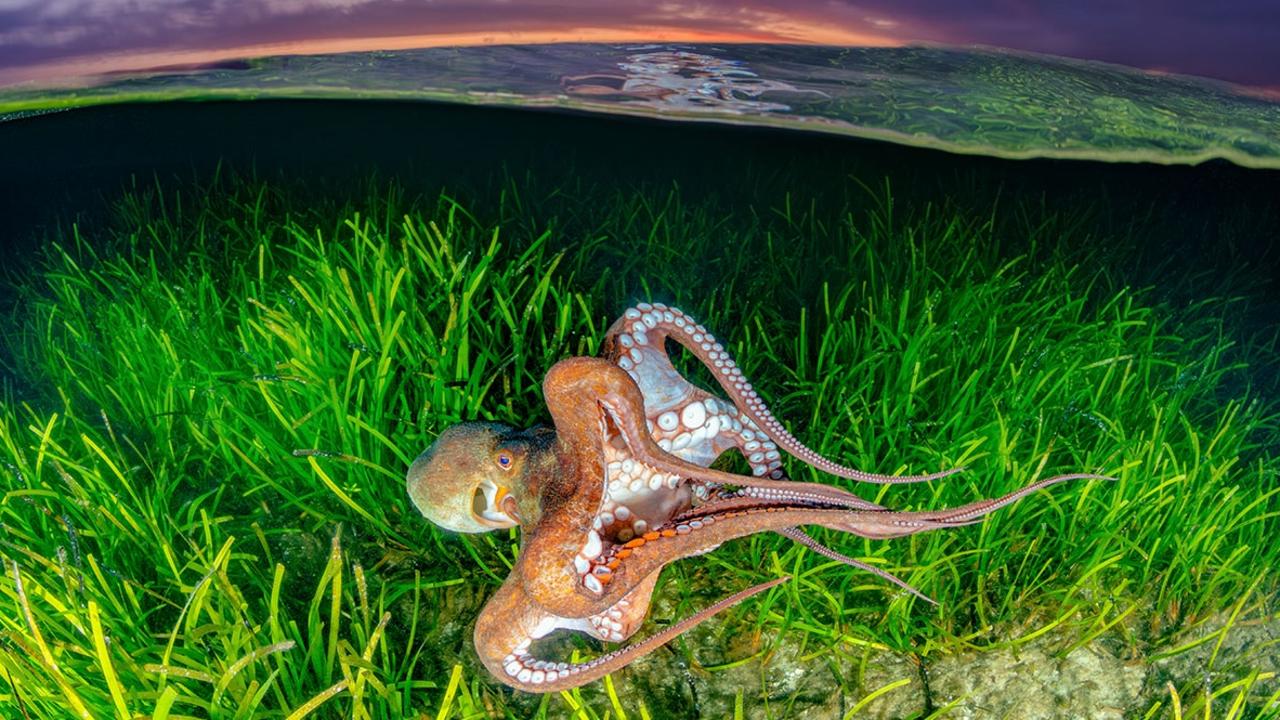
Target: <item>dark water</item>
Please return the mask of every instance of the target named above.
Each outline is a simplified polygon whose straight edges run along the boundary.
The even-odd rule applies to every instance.
[[[533,174],[542,182],[626,187],[676,184],[693,199],[711,194],[738,206],[777,203],[786,194],[805,199],[843,193],[856,179],[877,187],[888,181],[900,203],[927,203],[961,195],[979,202],[1018,195],[1044,198],[1049,204],[1106,201],[1116,217],[1156,202],[1186,217],[1189,233],[1170,242],[1191,242],[1202,251],[1211,252],[1216,238],[1197,235],[1190,229],[1230,214],[1275,215],[1280,193],[1280,171],[1245,169],[1219,160],[1192,167],[1054,160],[1002,160],[907,147],[889,143],[749,127],[666,122],[554,112],[375,101],[260,101],[121,105],[75,110],[0,124],[0,231],[8,263],[39,244],[56,221],[94,218],[119,191],[136,183],[199,181],[222,167],[305,183],[317,192],[339,195],[371,174],[398,181],[411,192],[436,193],[441,187],[481,189],[498,177]],[[1274,241],[1275,233],[1258,233],[1256,253]]]

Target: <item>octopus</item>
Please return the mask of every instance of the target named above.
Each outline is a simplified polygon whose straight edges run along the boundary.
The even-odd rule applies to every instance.
[[[782,452],[822,472],[856,482],[887,484],[938,480],[965,468],[912,476],[876,475],[839,464],[802,445],[776,418],[720,342],[688,314],[659,302],[633,306],[606,332],[600,357],[570,357],[554,364],[541,386],[554,426],[520,430],[496,423],[468,422],[449,427],[410,465],[406,489],[418,510],[437,526],[465,534],[520,527],[521,548],[509,575],[478,614],[473,641],[482,664],[500,681],[523,692],[544,693],[583,685],[626,666],[721,611],[790,579],[784,576],[737,592],[639,641],[582,662],[558,662],[536,655],[531,644],[557,630],[576,631],[613,644],[630,639],[644,622],[661,569],[674,561],[712,551],[726,541],[761,532],[777,532],[827,557],[873,573],[928,601],[919,591],[886,572],[822,546],[800,528],[811,524],[877,540],[978,523],[985,515],[1055,483],[1103,476],[1082,473],[1046,478],[1003,496],[944,510],[895,512],[837,486],[789,480],[782,463]],[[689,381],[676,370],[666,349],[669,340],[685,348],[712,373],[724,396],[717,396]],[[711,468],[718,457],[731,451],[743,455],[752,472],[748,475]]]

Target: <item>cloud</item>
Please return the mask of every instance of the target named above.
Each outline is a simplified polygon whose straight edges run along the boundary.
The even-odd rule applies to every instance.
[[[525,0],[434,1],[426,0],[262,0],[253,3],[230,0],[0,0],[0,67],[26,65],[64,58],[116,52],[216,48],[337,38],[421,35],[492,31],[501,35],[509,32],[614,28],[649,27],[676,32],[684,30],[744,35],[744,39],[803,41],[823,26],[804,24],[812,13],[790,13],[782,3],[735,4],[718,0],[651,3],[643,0],[618,0],[604,4],[595,0],[568,0],[533,2]],[[859,20],[846,29],[849,43],[859,41],[856,31],[869,26]]]

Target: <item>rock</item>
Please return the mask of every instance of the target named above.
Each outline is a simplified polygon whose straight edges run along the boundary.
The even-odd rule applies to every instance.
[[[1013,717],[1030,720],[1083,717],[1122,720],[1141,690],[1145,673],[1142,666],[1126,662],[1095,644],[1078,648],[1059,658],[1061,639],[1048,634],[1021,647],[943,656],[929,667],[934,706],[940,707],[957,702],[947,717],[966,720]]]

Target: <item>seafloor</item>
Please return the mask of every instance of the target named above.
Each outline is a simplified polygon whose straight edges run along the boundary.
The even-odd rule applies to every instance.
[[[0,558],[0,707],[8,717],[311,717],[836,718],[1275,717],[1280,711],[1280,545],[1280,327],[1278,173],[1219,161],[1188,165],[1002,159],[783,130],[440,104],[318,100],[105,105],[0,122],[0,310]],[[965,464],[965,474],[926,486],[854,489],[894,508],[942,507],[997,494],[1041,476],[1083,470],[1117,478],[1039,493],[973,527],[880,543],[820,531],[834,548],[895,572],[941,603],[937,608],[772,535],[738,541],[665,570],[644,636],[748,584],[787,574],[794,580],[704,625],[605,681],[548,697],[514,693],[485,674],[470,644],[471,623],[518,553],[518,535],[463,537],[433,528],[412,509],[402,483],[407,463],[447,425],[468,418],[528,425],[547,421],[537,383],[556,359],[593,352],[614,316],[641,299],[679,305],[714,329],[793,432],[825,453],[879,472],[925,472]],[[602,653],[602,644],[568,637],[546,647],[564,658]],[[797,478],[835,482],[794,464]]]

